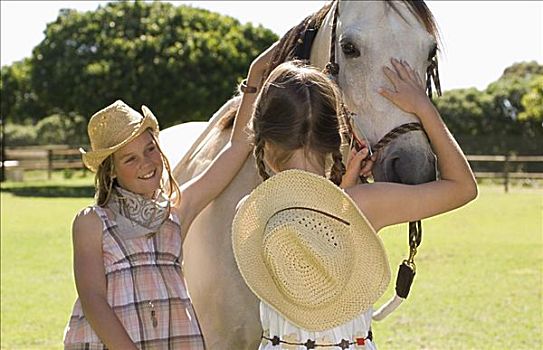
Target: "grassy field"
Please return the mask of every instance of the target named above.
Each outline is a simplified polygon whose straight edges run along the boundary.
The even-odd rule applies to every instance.
[[[423,241],[416,259],[418,270],[410,297],[398,310],[383,321],[374,323],[374,337],[380,349],[541,349],[543,345],[542,291],[543,258],[542,206],[543,190],[515,188],[508,194],[504,194],[501,186],[482,186],[479,199],[460,210],[425,221]],[[50,181],[35,180],[20,184],[4,184],[1,199],[1,349],[61,349],[63,330],[76,296],[71,265],[71,220],[78,209],[92,202],[91,179],[76,177],[68,181],[57,177]],[[394,276],[407,250],[406,224],[388,229],[382,233],[389,255]],[[377,307],[392,295],[393,283]]]

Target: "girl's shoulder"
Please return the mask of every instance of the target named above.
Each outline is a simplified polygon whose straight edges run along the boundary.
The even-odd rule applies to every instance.
[[[75,235],[78,232],[102,232],[105,227],[105,218],[107,218],[107,214],[103,208],[96,206],[89,206],[82,209],[78,212],[74,218],[72,226],[72,230]]]

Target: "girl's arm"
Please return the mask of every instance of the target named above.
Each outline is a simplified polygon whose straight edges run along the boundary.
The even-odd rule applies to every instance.
[[[182,232],[186,232],[193,220],[201,210],[224,190],[241,168],[251,151],[252,147],[246,128],[251,117],[257,93],[243,93],[240,105],[237,112],[231,137],[229,142],[213,161],[205,171],[188,182],[181,187],[181,202],[178,211],[182,221]],[[250,67],[247,82],[248,86],[260,88],[262,77],[270,60],[276,45],[274,44],[254,60]]]
[[[406,185],[390,183],[376,183],[356,186],[347,191],[365,214],[376,230],[386,226],[398,223],[419,220],[457,208],[474,199],[477,195],[477,186],[472,172],[462,151],[442,120],[438,112],[425,93],[421,78],[404,62],[400,62],[394,59],[392,63],[394,69],[384,67],[384,72],[394,86],[395,91],[387,89],[379,89],[381,94],[406,112],[416,115],[421,121],[436,155],[440,174],[440,180],[418,185]]]
[[[102,252],[102,223],[98,216],[89,208],[79,213],[74,220],[73,228],[74,273],[77,290],[84,314],[92,328],[105,345],[110,349],[137,349],[120,321],[110,306],[107,301],[106,280]]]

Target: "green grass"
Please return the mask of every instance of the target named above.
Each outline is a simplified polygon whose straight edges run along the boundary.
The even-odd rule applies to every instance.
[[[417,274],[409,297],[396,311],[383,321],[374,323],[374,332],[377,344],[386,349],[542,349],[543,322],[542,313],[543,268],[542,191],[517,189],[504,195],[502,187],[481,187],[479,198],[464,208],[424,221],[423,241],[416,258]],[[382,232],[395,279],[397,267],[407,253],[407,225],[400,225]],[[386,295],[377,303],[377,307],[393,295],[393,282]]]
[[[23,183],[2,183],[1,205],[1,349],[62,349],[63,330],[76,296],[72,270],[71,222],[78,209],[92,203],[92,178],[88,177],[72,179],[67,183],[58,172],[50,181],[43,180],[37,175],[36,180]],[[61,193],[73,198],[55,197],[51,198],[52,190],[62,188]],[[90,189],[91,196],[84,197],[79,188]]]
[[[541,349],[543,328],[542,307],[543,273],[542,190],[515,188],[507,195],[500,186],[483,186],[476,201],[461,209],[424,222],[423,241],[416,259],[418,270],[410,296],[397,311],[383,321],[374,323],[374,337],[380,349]],[[68,182],[57,176],[50,181],[38,180],[20,184],[12,183],[2,184],[1,204],[1,349],[61,349],[63,331],[76,296],[72,273],[71,222],[76,211],[92,202],[92,179],[75,177]],[[406,224],[388,229],[382,233],[389,256],[394,277],[397,269],[407,250]],[[394,282],[388,292],[376,306],[380,305],[391,296]],[[59,188],[64,197],[52,196]]]

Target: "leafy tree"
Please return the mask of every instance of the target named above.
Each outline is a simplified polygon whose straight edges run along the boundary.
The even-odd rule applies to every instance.
[[[9,66],[3,66],[1,69],[1,80],[0,84],[1,106],[0,113],[4,121],[21,123],[30,120],[35,122],[45,115],[45,109],[43,105],[39,100],[31,85],[31,63],[29,59],[16,62]]]
[[[72,10],[62,10],[55,22],[48,24],[45,33],[46,37],[33,51],[32,85],[42,101],[46,101],[50,110],[56,108],[65,113],[73,111],[88,117],[101,108],[119,98],[136,108],[143,104],[149,106],[157,116],[163,126],[190,120],[205,120],[233,94],[236,85],[246,73],[252,59],[276,40],[276,35],[261,26],[255,27],[250,24],[242,25],[235,19],[205,10],[184,6],[176,7],[168,3],[159,2],[147,3],[137,2],[114,2],[91,12],[82,13]]]
[[[493,108],[486,113],[495,115],[497,119],[511,121],[505,125],[498,125],[499,129],[495,130],[498,134],[517,135],[524,137],[543,137],[543,129],[540,122],[535,119],[526,118],[525,107],[522,102],[523,96],[529,93],[533,81],[543,77],[543,66],[534,61],[530,62],[523,62],[514,64],[506,69],[502,75],[498,80],[487,87],[487,93],[493,97]]]
[[[490,107],[492,100],[491,96],[474,88],[467,89],[458,89],[447,91],[439,98],[435,100],[436,105],[448,126],[454,134],[471,135],[477,135],[486,132],[489,126],[492,122],[486,112]]]
[[[37,139],[36,128],[32,125],[25,125],[8,123],[3,125],[3,145],[9,147],[24,146],[33,145],[37,144]]]
[[[64,115],[54,114],[39,121],[36,126],[37,143],[42,145],[59,144],[65,144],[77,146],[89,143],[86,128],[86,119],[81,116],[72,114],[70,115]]]
[[[519,120],[533,120],[537,124],[541,124],[543,121],[543,75],[540,75],[532,80],[529,87],[528,92],[522,96],[521,100],[521,104],[524,109],[524,111],[519,114]]]
[[[535,61],[528,62],[524,62],[516,63],[505,69],[504,72],[500,78],[500,80],[504,79],[521,78],[525,80],[531,80],[536,77],[543,75],[543,66],[539,64]]]
[[[479,153],[502,154],[512,152],[517,152],[525,154],[539,153],[543,146],[543,129],[541,123],[541,104],[543,92],[543,67],[535,62],[521,62],[507,68],[499,79],[488,86],[483,92],[473,88],[446,91],[441,98],[436,100],[436,104],[448,126],[458,139],[465,152],[474,154]]]

